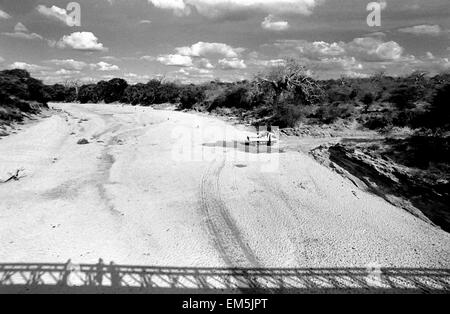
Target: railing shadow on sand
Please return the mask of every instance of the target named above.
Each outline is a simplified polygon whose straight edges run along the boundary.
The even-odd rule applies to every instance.
[[[379,269],[353,268],[311,268],[285,269],[269,268],[265,269],[225,268],[203,268],[124,266],[103,263],[101,259],[97,264],[89,265],[85,264],[77,265],[69,261],[65,264],[0,264],[0,293],[178,293],[195,294],[242,293],[450,293],[450,269],[383,268]]]

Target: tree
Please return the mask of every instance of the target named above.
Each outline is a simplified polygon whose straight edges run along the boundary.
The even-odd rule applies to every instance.
[[[361,100],[362,101],[365,106],[366,104],[366,110],[371,105],[372,105],[375,99],[374,95],[370,92],[366,92],[368,93],[365,93]]]
[[[287,59],[284,65],[277,66],[265,73],[260,74],[256,79],[259,86],[266,90],[268,86],[273,91],[273,106],[277,107],[284,93],[294,93],[295,97],[301,104],[308,105],[312,104],[318,101],[323,95],[321,87],[315,80],[310,77],[306,68],[294,59]]]
[[[204,100],[205,95],[203,89],[200,88],[194,85],[190,85],[183,88],[180,97],[180,109],[190,109],[196,104]]]
[[[81,87],[83,85],[80,80],[72,79],[67,79],[63,84],[66,88],[66,89],[70,90],[75,89],[75,100],[78,96],[78,94]]]
[[[411,109],[414,105],[414,103],[417,99],[417,90],[415,86],[411,86],[406,84],[402,84],[394,88],[394,89],[391,93],[389,100],[391,102],[400,110]]]
[[[135,85],[129,85],[125,90],[122,98],[122,102],[128,103],[133,105],[137,105],[142,104],[142,101],[144,93],[145,88],[145,84],[139,83]]]
[[[272,94],[272,106],[274,113],[272,120],[273,123],[277,123],[281,127],[294,127],[297,122],[309,111],[304,108],[301,108],[300,105],[308,106],[318,102],[323,98],[323,91],[319,83],[310,77],[309,73],[306,68],[294,59],[287,59],[284,65],[278,66],[271,69],[267,72],[257,76],[256,81],[257,86],[263,93],[267,92]]]
[[[111,103],[113,102],[120,101],[123,97],[125,91],[128,86],[128,83],[124,80],[119,78],[115,78],[105,83],[105,90],[102,91],[103,100],[107,103]]]
[[[181,91],[180,87],[176,84],[171,82],[163,82],[157,90],[155,102],[156,104],[165,103],[177,103],[179,100]]]
[[[438,89],[433,99],[429,119],[429,123],[432,127],[437,128],[443,128],[448,130],[450,123],[450,107],[449,103],[450,95],[450,84],[446,84]]]
[[[0,73],[0,91],[6,95],[10,96],[14,96],[21,99],[29,99],[29,92],[27,82],[29,75],[27,71],[21,70],[6,70],[1,72]]]
[[[253,104],[253,96],[251,92],[249,87],[242,84],[238,85],[233,85],[229,87],[219,94],[213,101],[208,108],[208,111],[211,111],[215,109],[220,107],[231,108],[235,108],[250,109]]]
[[[45,87],[42,81],[32,78],[28,78],[27,81],[29,97],[28,100],[35,100],[44,104],[46,104],[49,99],[49,95],[45,92]]]
[[[97,103],[99,100],[98,90],[96,84],[87,84],[89,85],[85,85],[81,86],[78,95],[77,100],[81,103],[83,104],[88,103]]]
[[[55,84],[53,85],[49,85],[45,87],[46,93],[48,94],[51,101],[59,102],[63,102],[66,101],[66,87],[63,85],[59,84]]]
[[[29,72],[25,70],[21,69],[12,69],[10,70],[5,70],[0,72],[2,74],[8,76],[13,76],[22,79],[27,79],[31,78],[31,76]]]

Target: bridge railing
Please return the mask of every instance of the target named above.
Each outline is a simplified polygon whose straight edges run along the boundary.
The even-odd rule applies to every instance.
[[[361,268],[306,268],[290,269],[272,268],[256,269],[234,268],[230,269],[224,268],[155,267],[143,266],[125,266],[112,264],[105,264],[101,261],[97,264],[85,264],[77,265],[70,261],[65,264],[0,264],[0,292],[17,291],[18,288],[26,288],[26,291],[36,291],[43,287],[58,289],[87,288],[105,289],[109,291],[174,292],[258,292],[282,293],[296,292],[337,292],[342,291],[375,292],[379,291],[388,292],[450,292],[450,269],[390,268],[371,269]]]

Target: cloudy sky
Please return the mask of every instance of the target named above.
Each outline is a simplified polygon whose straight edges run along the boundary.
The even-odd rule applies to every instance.
[[[47,83],[61,82],[70,79],[89,81],[122,77],[133,83],[160,76],[183,82],[198,82],[219,79],[225,81],[246,79],[270,65],[280,64],[285,57],[295,57],[309,67],[318,78],[334,78],[342,76],[366,76],[382,70],[395,76],[418,70],[433,73],[450,70],[450,9],[449,0],[381,0],[381,26],[369,27],[367,21],[369,0],[77,0],[80,7],[80,26],[73,25],[74,20],[67,17],[74,11],[66,9],[70,1],[60,0],[0,0],[0,68],[24,68]]]

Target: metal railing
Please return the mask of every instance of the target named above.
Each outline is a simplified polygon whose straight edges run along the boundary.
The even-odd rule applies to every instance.
[[[65,264],[0,264],[0,293],[19,292],[89,292],[103,292],[126,293],[131,292],[154,293],[168,292],[205,293],[237,293],[241,292],[260,293],[316,293],[339,292],[387,292],[450,293],[450,269],[381,268],[377,270],[361,268],[314,268],[282,269],[270,268],[264,269],[226,268],[195,268],[131,266],[121,266],[113,264],[104,264],[102,260],[97,264],[89,265],[85,264],[77,265],[69,261]]]

